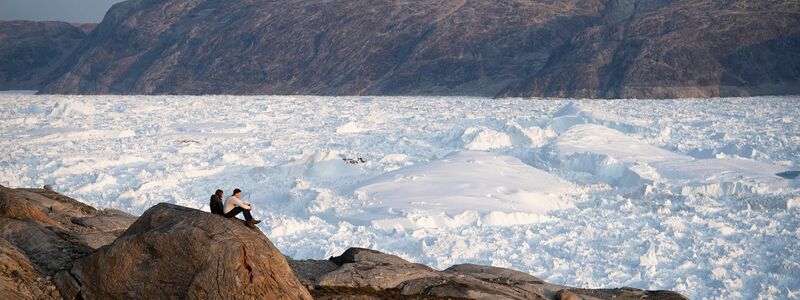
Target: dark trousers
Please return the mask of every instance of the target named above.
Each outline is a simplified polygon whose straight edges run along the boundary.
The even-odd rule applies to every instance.
[[[250,210],[244,209],[240,207],[234,207],[232,210],[225,214],[225,217],[231,218],[234,217],[240,213],[243,213],[246,221],[253,220]]]

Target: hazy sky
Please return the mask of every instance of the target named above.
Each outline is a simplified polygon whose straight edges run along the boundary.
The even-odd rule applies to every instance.
[[[108,9],[115,3],[123,1],[121,0],[0,0],[0,20],[34,20],[38,21],[51,20],[86,23],[99,23],[102,19]]]

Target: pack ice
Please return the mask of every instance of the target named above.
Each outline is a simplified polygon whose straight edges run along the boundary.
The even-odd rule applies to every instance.
[[[366,203],[356,214],[357,218],[371,220],[375,228],[459,227],[468,224],[506,225],[531,223],[547,219],[547,211],[573,207],[568,199],[577,192],[566,180],[525,164],[517,158],[483,152],[459,151],[429,163],[403,168],[368,180],[355,190],[355,194]],[[385,215],[388,219],[377,219]]]
[[[787,167],[740,157],[725,157],[702,159],[695,159],[690,156],[672,152],[647,144],[614,129],[592,124],[582,124],[573,126],[558,137],[554,147],[562,167],[573,171],[590,173],[596,180],[620,187],[660,188],[672,193],[688,195],[700,193],[714,195],[779,194],[798,189],[798,182],[777,176]]]
[[[650,101],[604,101],[466,98],[462,97],[156,96],[45,96],[2,94],[0,98],[0,184],[18,187],[51,185],[96,207],[117,208],[136,214],[161,201],[208,210],[207,200],[214,190],[241,188],[269,236],[284,253],[300,259],[333,256],[352,246],[368,247],[441,268],[458,263],[474,263],[521,269],[551,282],[590,287],[631,286],[679,291],[693,299],[768,299],[800,297],[800,226],[800,179],[791,176],[800,162],[800,97],[771,97]]]

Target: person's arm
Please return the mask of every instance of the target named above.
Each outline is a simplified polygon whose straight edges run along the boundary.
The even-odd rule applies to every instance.
[[[252,203],[244,201],[242,201],[244,204],[248,206],[247,210],[248,209],[252,209]]]
[[[249,210],[251,209],[251,206],[249,204],[242,201],[239,198],[233,197],[234,205]]]

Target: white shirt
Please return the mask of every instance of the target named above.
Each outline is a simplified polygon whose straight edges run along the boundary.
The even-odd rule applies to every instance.
[[[225,214],[229,212],[236,207],[241,207],[244,209],[250,210],[251,208],[250,203],[247,203],[242,201],[238,198],[234,196],[229,196],[225,201],[223,210]]]

